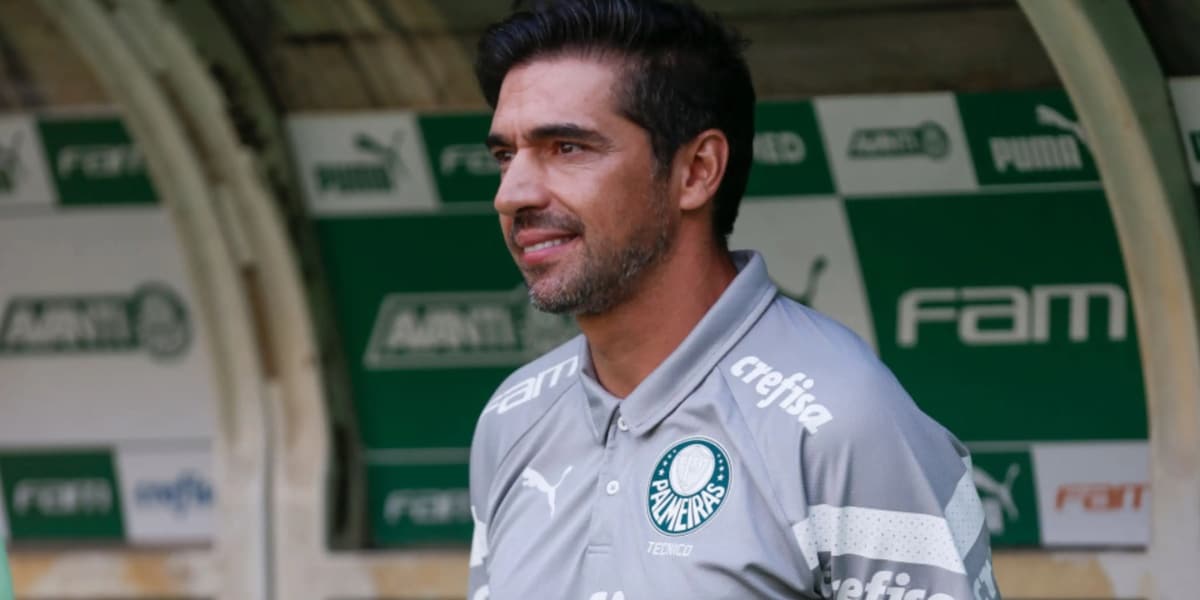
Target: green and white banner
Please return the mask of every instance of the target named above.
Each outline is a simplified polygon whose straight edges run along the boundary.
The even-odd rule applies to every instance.
[[[0,534],[9,535],[16,541],[63,541],[86,540],[158,544],[207,542],[211,538],[215,505],[211,451],[207,444],[167,443],[149,447],[108,448],[8,449],[0,452],[0,474],[4,495],[0,511],[8,517],[0,521]]]
[[[1145,544],[1148,529],[1145,401],[1128,282],[1087,136],[1062,90],[975,94],[945,93],[824,98],[759,104],[753,171],[731,244],[761,250],[782,292],[846,323],[875,347],[920,405],[974,448],[976,478],[997,545],[1100,546]],[[374,544],[385,545],[467,540],[470,518],[465,499],[467,448],[479,410],[505,374],[575,331],[570,320],[530,311],[518,274],[504,248],[490,200],[499,178],[483,144],[489,123],[488,114],[413,114],[296,115],[290,124],[330,279],[368,459],[367,473]],[[1183,79],[1172,84],[1194,170],[1200,166],[1200,85]]]
[[[109,113],[65,116],[0,116],[0,123],[0,265],[0,400],[6,408],[0,423],[0,479],[4,486],[4,512],[13,541],[92,539],[154,543],[203,542],[211,538],[213,513],[212,442],[215,431],[215,394],[205,338],[172,223],[158,203],[141,155],[118,118]]]

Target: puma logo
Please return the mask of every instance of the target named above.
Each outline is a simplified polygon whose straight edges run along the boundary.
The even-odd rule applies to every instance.
[[[1076,122],[1071,120],[1053,108],[1048,106],[1039,104],[1035,108],[1035,117],[1038,123],[1045,126],[1054,127],[1068,132],[1072,134],[1085,146],[1089,146],[1088,139],[1081,125]]]
[[[1014,521],[1019,518],[1019,511],[1012,495],[1013,486],[1021,471],[1019,463],[1011,463],[1007,469],[1003,481],[998,481],[985,471],[975,467],[973,474],[974,483],[981,494],[987,522],[990,532],[997,534],[1004,534],[1006,518]]]
[[[560,477],[557,484],[551,486],[542,474],[530,467],[526,467],[521,474],[521,484],[525,487],[531,487],[546,495],[550,510],[550,515],[552,519],[555,512],[555,500],[557,488],[561,486],[563,481],[572,469],[572,466],[567,466]]]

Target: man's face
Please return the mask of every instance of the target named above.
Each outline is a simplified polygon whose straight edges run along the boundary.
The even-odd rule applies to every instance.
[[[618,113],[616,92],[620,71],[614,61],[584,58],[558,57],[531,61],[508,72],[499,94],[488,143],[501,165],[501,182],[494,201],[507,245],[529,286],[531,301],[542,310],[559,313],[594,314],[605,312],[634,293],[648,267],[654,266],[670,247],[679,220],[670,209],[665,177],[657,177],[648,132]]]

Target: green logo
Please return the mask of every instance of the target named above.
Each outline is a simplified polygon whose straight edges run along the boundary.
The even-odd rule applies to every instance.
[[[112,117],[65,117],[39,119],[38,126],[62,205],[151,204],[158,201],[149,179],[143,154],[134,143],[120,120]]]
[[[8,143],[0,142],[0,193],[8,194],[15,191],[21,169],[20,148],[22,140],[22,134],[18,130]]]
[[[8,302],[0,319],[0,355],[50,355],[92,353],[125,353],[145,350],[152,358],[163,360],[178,357],[186,351],[192,336],[187,310],[180,296],[170,288],[160,283],[148,283],[138,287],[131,295],[99,294],[81,295],[13,296]]]
[[[1200,161],[1200,130],[1190,132],[1189,136],[1195,160]]]
[[[851,136],[848,154],[850,158],[861,159],[895,158],[913,156],[925,156],[934,160],[944,159],[950,152],[950,142],[948,134],[940,124],[930,121],[925,121],[914,127],[873,128],[857,129]]]
[[[525,286],[519,286],[510,292],[392,293],[384,298],[376,316],[363,362],[368,369],[397,369],[498,366],[520,365],[542,354],[575,335],[577,331],[573,321],[569,316],[544,313],[535,309],[529,302]]]
[[[365,160],[336,163],[316,164],[315,170],[318,192],[323,193],[333,193],[346,194],[388,192],[395,187],[395,177],[407,176],[407,169],[401,156],[401,143],[403,139],[403,132],[397,131],[392,135],[391,144],[386,144],[363,132],[356,133],[353,139],[353,148],[365,156]]]
[[[657,462],[651,475],[648,494],[648,517],[658,530],[667,535],[684,535],[700,527],[711,519],[719,509],[727,495],[730,479],[730,468],[725,451],[713,440],[701,436],[680,441],[667,450]]]
[[[985,521],[994,543],[998,545],[1035,545],[1040,542],[1039,523],[1032,462],[1027,452],[1003,452],[999,453],[974,453],[973,458],[973,479],[984,509]]]
[[[116,490],[114,471],[110,455],[106,452],[73,452],[65,453],[31,452],[0,455],[0,471],[3,475],[4,491],[10,511],[10,527],[14,539],[64,539],[119,538],[123,535],[119,497]]]

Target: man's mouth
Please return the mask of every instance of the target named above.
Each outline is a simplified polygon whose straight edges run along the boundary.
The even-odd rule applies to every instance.
[[[515,217],[509,239],[510,247],[524,268],[534,268],[557,260],[576,241],[582,238],[582,226],[578,221],[565,215],[545,212],[519,212]]]
[[[526,253],[535,252],[557,246],[569,241],[575,236],[571,236],[567,237],[562,237],[541,242],[522,248],[522,251]]]

